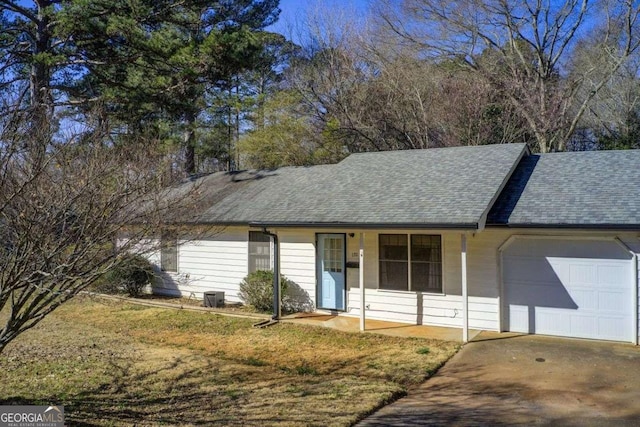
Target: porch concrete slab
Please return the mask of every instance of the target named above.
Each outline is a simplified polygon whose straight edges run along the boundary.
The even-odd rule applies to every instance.
[[[519,336],[483,332],[451,359],[430,379],[402,399],[383,408],[359,424],[364,426],[453,425],[507,425],[630,426],[640,425],[640,348],[630,344],[596,341],[566,339],[540,336]]]
[[[459,328],[454,328],[420,325],[416,325],[401,323],[376,320],[366,320],[365,328],[365,332],[401,337],[411,337],[435,339],[458,342],[462,342],[462,330]],[[302,324],[327,327],[347,332],[359,332],[359,318],[317,313],[304,313],[284,317],[281,321],[297,324]],[[478,330],[469,330],[470,340],[481,332]]]

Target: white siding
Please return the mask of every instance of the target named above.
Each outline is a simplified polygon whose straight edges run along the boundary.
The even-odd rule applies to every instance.
[[[187,239],[179,240],[178,257],[178,273],[163,273],[160,280],[154,285],[154,292],[160,294],[189,296],[193,295],[202,300],[204,291],[225,291],[225,301],[232,302],[239,302],[238,293],[240,281],[248,274],[248,229],[238,228],[228,228],[213,236],[193,241]]]
[[[303,299],[308,298],[312,307],[315,307],[316,290],[315,255],[315,233],[310,230],[299,230],[295,231],[283,230],[279,230],[278,234],[280,245],[280,265],[281,273],[288,279],[294,282],[299,288],[297,291],[299,299]]]
[[[366,318],[416,324],[451,327],[462,327],[462,297],[455,295],[443,295],[425,294],[419,295],[413,292],[397,292],[382,290],[367,289],[365,297]],[[497,306],[494,299],[469,296],[469,324],[471,328],[480,329],[496,329]],[[359,289],[351,289],[348,295],[348,310],[346,315],[360,316],[360,298]]]
[[[346,233],[347,261],[356,261],[359,247],[359,232],[365,231],[364,277],[366,290],[367,318],[419,324],[462,327],[460,232],[429,230],[336,230],[282,229],[276,230],[280,240],[280,260],[281,272],[296,284],[315,307],[316,285],[315,235],[317,231],[324,233]],[[156,286],[156,292],[189,295],[193,292],[197,298],[202,298],[202,292],[212,290],[225,291],[227,301],[237,301],[238,285],[248,270],[248,228],[236,227],[227,229],[214,237],[193,242],[183,242],[178,249],[178,273],[164,274],[164,282]],[[619,238],[634,251],[640,255],[640,240],[637,233],[613,233],[609,232],[541,230],[516,230],[491,228],[467,236],[468,255],[469,321],[470,328],[493,330],[501,330],[499,248],[512,235],[574,236]],[[378,290],[378,235],[387,233],[441,234],[443,247],[443,294],[421,294]],[[347,309],[344,315],[359,316],[359,302],[358,268],[347,268]],[[159,261],[159,253],[149,255],[155,262]]]
[[[460,327],[462,323],[462,307],[460,265],[460,233],[452,232],[383,230],[377,231],[365,230],[365,243],[364,278],[367,291],[366,302],[369,306],[367,317],[377,319],[419,324]],[[378,235],[387,233],[442,234],[443,249],[443,294],[423,294],[419,299],[416,293],[378,290]],[[495,330],[499,329],[498,316],[498,288],[496,276],[496,250],[489,256],[483,252],[484,246],[469,240],[469,292],[470,298],[469,311],[470,327],[474,328]],[[294,229],[281,229],[277,231],[280,240],[281,258],[281,273],[301,287],[315,304],[316,282],[315,238],[316,230]],[[345,315],[359,316],[359,296],[358,269],[350,268],[347,271],[347,309]],[[348,261],[356,261],[359,247],[359,230],[348,230],[328,229],[322,233],[346,233],[347,257]],[[485,273],[482,280],[474,280],[474,266]],[[486,263],[492,263],[493,267],[487,266]]]
[[[365,302],[367,307],[366,318],[428,325],[458,327],[462,327],[461,266],[461,236],[459,232],[424,230],[388,230],[372,231],[365,231],[365,287],[367,291]],[[378,290],[378,234],[400,234],[402,233],[415,234],[442,234],[443,256],[443,294],[433,294],[397,291]],[[498,283],[496,277],[496,254],[487,256],[483,242],[475,242],[473,238],[468,239],[468,251],[469,323],[471,328],[495,330],[499,330],[498,291]],[[360,316],[360,299],[358,283],[349,287],[346,315]],[[353,239],[348,239],[347,248],[349,253],[349,240],[355,240],[354,248],[359,244],[357,231]],[[474,271],[476,267],[481,273],[481,277],[477,278]],[[493,263],[493,268],[486,263]]]
[[[366,231],[365,258],[365,285],[367,289],[365,300],[368,307],[366,314],[367,318],[431,325],[462,327],[462,313],[460,259],[460,233],[445,231],[440,233],[443,237],[444,262],[443,295],[422,294],[422,307],[417,294],[410,292],[398,292],[377,290],[378,276],[377,237],[379,233],[401,233],[405,231],[389,230]],[[553,236],[618,237],[635,251],[640,254],[640,241],[636,233],[622,233],[579,231],[537,230],[514,230],[486,229],[481,232],[469,235],[467,241],[468,251],[469,325],[473,329],[500,330],[501,326],[499,248],[511,235],[518,234]],[[351,286],[348,295],[348,309],[346,315],[358,316],[360,304],[359,288]],[[419,233],[420,231],[408,230],[407,233]],[[426,229],[423,233],[438,233]],[[640,336],[640,321],[638,327]]]

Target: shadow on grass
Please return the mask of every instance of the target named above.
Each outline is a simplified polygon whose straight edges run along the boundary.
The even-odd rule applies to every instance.
[[[246,363],[205,357],[196,354],[164,357],[160,362],[151,358],[150,365],[145,366],[148,359],[134,361],[117,359],[107,363],[110,374],[108,380],[92,388],[62,398],[53,395],[37,399],[16,395],[0,400],[0,404],[42,405],[55,404],[64,405],[67,425],[76,426],[120,425],[154,425],[158,424],[179,425],[285,425],[326,424],[327,420],[343,420],[337,424],[349,424],[349,420],[354,420],[355,414],[349,405],[330,406],[331,399],[341,399],[339,395],[328,397],[328,386],[337,389],[368,386],[365,381],[347,380],[342,376],[322,377],[284,371],[278,367],[258,365],[251,361]],[[394,391],[385,401],[394,400],[401,395]],[[318,404],[307,405],[309,399]]]
[[[67,397],[61,401],[59,396],[37,399],[30,399],[23,396],[12,396],[0,400],[1,405],[64,404],[67,425],[108,425],[119,424],[134,425],[140,423],[157,423],[207,425],[214,421],[224,423],[224,419],[211,416],[217,408],[227,406],[234,397],[223,389],[229,384],[229,379],[219,379],[216,385],[222,389],[212,393],[191,380],[195,379],[216,381],[214,377],[203,377],[203,372],[215,373],[216,369],[211,362],[203,361],[203,357],[177,357],[164,362],[162,367],[140,371],[133,361],[116,360],[108,363],[111,374],[110,382],[104,383],[98,386]]]

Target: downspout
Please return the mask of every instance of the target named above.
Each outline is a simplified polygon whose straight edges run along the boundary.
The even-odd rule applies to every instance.
[[[280,283],[280,279],[279,246],[278,238],[277,234],[271,233],[264,227],[262,233],[269,236],[273,239],[274,247],[274,265],[273,272],[274,270],[273,287],[273,303],[274,311],[272,317],[272,321],[278,321],[281,316],[281,301],[280,292],[281,288]]]

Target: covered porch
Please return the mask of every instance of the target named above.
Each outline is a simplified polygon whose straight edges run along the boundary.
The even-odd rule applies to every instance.
[[[462,229],[386,229],[352,230],[331,230],[327,233],[315,233],[316,281],[316,306],[320,313],[341,314],[341,318],[318,317],[315,322],[322,321],[329,322],[328,326],[362,331],[375,330],[393,331],[397,334],[432,334],[447,336],[454,334],[451,340],[467,342],[470,338],[469,317],[469,298],[467,280],[467,233],[474,232]],[[480,301],[472,296],[473,312],[489,307],[489,311],[493,311],[495,302]],[[426,331],[427,325],[436,329]],[[492,317],[494,313],[481,313]],[[349,316],[358,318],[347,320]],[[388,282],[383,286],[383,279]]]

